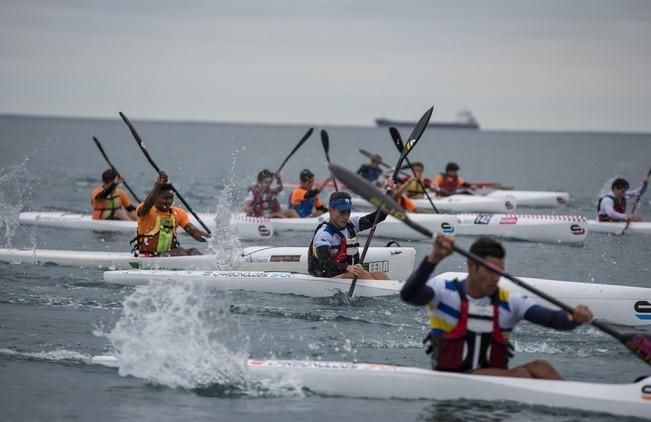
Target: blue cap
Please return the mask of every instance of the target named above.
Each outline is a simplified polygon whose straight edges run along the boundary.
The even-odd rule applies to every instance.
[[[351,199],[347,198],[339,198],[337,199],[329,202],[329,207],[335,209],[339,211],[352,210],[352,203]]]

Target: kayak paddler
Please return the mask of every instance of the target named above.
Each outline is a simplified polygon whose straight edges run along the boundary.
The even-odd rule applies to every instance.
[[[510,335],[517,323],[523,319],[539,325],[560,330],[570,330],[593,319],[591,311],[585,305],[577,305],[572,314],[562,310],[552,310],[537,304],[524,294],[512,293],[498,286],[500,276],[471,260],[467,261],[468,277],[464,280],[446,280],[429,278],[437,264],[453,252],[454,239],[439,233],[435,238],[432,251],[412,274],[401,290],[401,298],[409,304],[428,307],[430,332],[426,340],[428,347],[427,353],[431,354],[432,366],[435,370],[498,376],[562,380],[561,376],[551,364],[544,360],[537,360],[512,368],[507,367],[513,348],[509,342]],[[505,251],[500,242],[482,236],[471,246],[470,251],[500,269],[504,268]]]
[[[640,217],[634,214],[626,214],[627,198],[635,197],[649,180],[649,175],[643,179],[641,186],[633,190],[629,190],[630,185],[626,179],[620,178],[616,178],[611,185],[611,192],[599,198],[597,205],[598,220],[601,222],[634,222],[643,221]]]
[[[382,175],[382,170],[380,166],[382,162],[382,157],[376,154],[370,157],[370,163],[362,164],[357,171],[357,174],[372,183],[376,183],[379,182]]]
[[[431,181],[423,177],[424,168],[424,164],[420,162],[415,162],[411,164],[413,175],[408,178],[404,181],[405,187],[404,193],[410,198],[415,199],[420,199],[425,197],[425,189],[431,185]]]
[[[365,215],[351,218],[352,205],[350,193],[345,192],[335,192],[330,195],[328,208],[329,214],[329,220],[319,224],[315,231],[308,250],[308,273],[318,277],[334,277],[351,279],[356,276],[360,279],[389,279],[384,272],[368,272],[360,263],[359,244],[357,233],[371,228],[377,212],[381,213],[379,221],[383,221],[386,217],[385,213],[378,211]]]
[[[470,187],[470,185],[465,183],[464,179],[458,175],[460,168],[458,164],[454,162],[448,162],[444,173],[440,173],[436,175],[432,182],[432,187],[435,191],[437,196],[448,196],[457,192],[458,189],[464,187]]]
[[[289,207],[295,211],[299,217],[303,218],[308,217],[316,217],[328,211],[318,195],[326,184],[333,178],[331,177],[326,179],[319,188],[314,188],[314,174],[308,169],[303,169],[299,175],[300,181],[300,186],[294,189],[291,194],[289,200]]]
[[[282,181],[279,175],[272,173],[269,169],[264,169],[258,173],[257,180],[257,184],[249,187],[244,203],[243,209],[248,216],[272,218],[297,218],[298,216],[295,210],[291,209],[283,211],[280,206],[277,196],[283,189]],[[274,180],[277,182],[275,186],[271,186]]]
[[[186,211],[173,205],[174,194],[172,185],[168,183],[168,177],[166,173],[161,171],[152,190],[141,204],[137,208],[137,229],[136,238],[131,242],[135,242],[134,253],[143,256],[171,256],[202,255],[195,247],[187,249],[180,247],[176,234],[177,227],[181,227],[197,241],[206,242],[210,235],[192,224]]]
[[[127,195],[122,189],[118,188],[118,185],[123,182],[123,178],[113,169],[107,169],[102,174],[102,185],[96,187],[91,194],[91,205],[93,208],[92,218],[96,220],[136,220],[136,207],[132,205]]]

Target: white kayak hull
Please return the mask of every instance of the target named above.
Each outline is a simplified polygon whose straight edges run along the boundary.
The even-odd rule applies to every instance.
[[[287,272],[239,271],[176,271],[154,270],[127,270],[123,271],[104,271],[104,281],[108,283],[127,285],[137,285],[146,284],[151,281],[164,282],[200,282],[215,290],[242,290],[281,294],[293,294],[311,297],[330,297],[341,292],[348,292],[351,283],[350,279],[314,277],[310,275]],[[357,280],[354,297],[367,297],[388,296],[397,294],[404,282],[389,280]]]
[[[588,226],[591,232],[600,233],[621,234],[626,225],[626,222],[600,222],[596,220],[588,220]],[[651,235],[651,222],[631,222],[628,229],[627,228],[626,233],[634,234]]]
[[[589,233],[587,220],[583,216],[547,215],[487,214],[457,214],[459,221],[457,228],[457,235],[484,235],[538,242],[567,243],[578,243],[583,242]]]
[[[580,304],[588,305],[597,319],[621,325],[632,326],[651,325],[651,288],[636,287],[610,284],[592,283],[555,280],[525,277],[517,277],[533,287],[572,306]],[[556,306],[540,298],[505,278],[500,278],[500,285],[510,291],[526,294],[538,304],[558,310]],[[437,279],[452,280],[456,278],[460,280],[467,278],[467,273],[459,272],[447,272],[436,276]]]
[[[64,266],[113,269],[165,269],[188,270],[209,270],[218,268],[218,257],[214,255],[164,257],[136,257],[126,252],[116,252],[33,249],[28,250],[10,249],[0,249],[0,262],[42,264],[54,264]],[[232,269],[250,271],[281,271],[307,273],[307,247],[280,247],[254,246],[243,249],[237,258]],[[398,279],[407,278],[413,269],[416,252],[414,248],[389,247],[370,247],[367,252],[366,260],[370,268],[387,273],[390,278]]]
[[[401,221],[388,215],[387,218],[376,226],[375,237],[400,240],[422,240],[423,236],[417,232],[410,229]],[[277,235],[286,232],[304,232],[312,234],[316,229],[318,225],[330,218],[327,213],[315,218],[282,218],[273,220],[274,231]],[[456,230],[457,220],[456,216],[440,214],[411,214],[410,212],[409,217],[433,232],[441,232],[451,235],[456,235]],[[351,217],[368,215],[368,212],[352,212]],[[369,230],[358,233],[363,238]]]
[[[481,196],[469,195],[452,195],[444,198],[432,197],[432,200],[437,209],[441,212],[457,213],[462,212],[485,212],[496,213],[513,212],[516,208],[517,202],[513,197],[501,198],[493,198]],[[432,209],[429,199],[425,198],[423,199],[412,199],[416,207],[428,210]],[[373,206],[364,199],[359,197],[353,197],[352,202],[354,207],[364,207],[369,208]]]
[[[60,212],[21,212],[18,218],[21,224],[58,228],[75,229],[81,229],[101,231],[136,233],[136,221],[104,220],[94,220],[91,215],[87,214]],[[231,216],[230,225],[235,228],[239,238],[245,240],[260,240],[272,238],[273,233],[273,225],[267,218],[248,217],[240,214]],[[217,215],[208,213],[199,213],[199,218],[213,231],[216,226],[215,219]],[[200,227],[199,223],[191,216],[191,221],[195,226]],[[178,233],[186,233],[181,228]]]
[[[294,294],[313,297],[328,297],[340,291],[347,292],[352,280],[314,277],[309,275],[284,272],[240,271],[168,271],[146,270],[129,270],[125,271],[108,271],[104,273],[104,280],[109,283],[128,285],[146,284],[150,281],[179,282],[203,282],[215,290],[244,290],[260,292],[284,294]],[[570,305],[586,304],[598,318],[618,324],[632,326],[651,324],[651,289],[647,288],[601,284],[552,280],[521,277],[524,281]],[[368,280],[357,280],[355,295],[368,297],[398,295],[404,281]],[[506,279],[502,278],[500,282],[503,287],[515,292],[527,292]],[[467,274],[449,272],[436,276],[447,280],[465,278]],[[538,303],[546,306],[555,307],[530,293],[527,294]]]
[[[296,360],[264,360],[248,359],[248,375],[254,380],[298,380],[305,389],[317,394],[327,396],[379,399],[440,400],[457,400],[461,399],[491,401],[500,400],[514,401],[532,405],[565,408],[629,416],[648,417],[651,413],[651,378],[647,377],[635,383],[625,384],[609,384],[585,382],[544,380],[471,375],[436,371],[426,369],[382,364]],[[120,368],[120,361],[114,355],[94,356],[90,361],[97,365]]]
[[[479,191],[480,195],[489,198],[498,198],[505,199],[509,197],[513,197],[517,203],[518,207],[532,207],[551,208],[568,205],[571,196],[567,192],[535,191],[507,190],[486,190],[484,194],[480,189]]]

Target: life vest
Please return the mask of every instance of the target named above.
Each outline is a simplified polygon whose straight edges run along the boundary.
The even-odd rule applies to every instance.
[[[601,222],[612,222],[616,221],[606,214],[601,213],[601,204],[603,199],[607,197],[612,199],[614,203],[613,209],[619,213],[625,213],[626,209],[626,199],[627,198],[623,197],[619,199],[612,195],[608,194],[599,198],[597,206],[598,220]]]
[[[249,189],[253,194],[254,198],[251,205],[253,209],[252,216],[259,217],[265,217],[269,215],[273,210],[273,205],[276,200],[275,196],[270,193],[269,190],[263,191],[256,185],[252,185]]]
[[[425,191],[424,187],[425,185],[425,181],[421,178],[422,185],[418,180],[414,180],[410,181],[407,187],[405,192],[407,196],[412,197],[420,195],[424,195]]]
[[[499,289],[491,297],[491,306],[475,306],[469,302],[461,284],[458,280],[454,280],[455,286],[460,297],[461,308],[457,325],[450,331],[439,336],[431,332],[426,340],[431,341],[427,352],[432,354],[432,359],[435,370],[459,372],[465,372],[480,368],[508,368],[508,360],[512,356],[510,344],[501,331],[499,325]]]
[[[172,249],[178,248],[180,246],[176,238],[176,221],[173,213],[168,217],[162,217],[158,211],[156,221],[153,228],[148,232],[143,234],[137,233],[136,238],[130,242],[135,244],[132,252],[137,255],[150,256],[157,256]]]
[[[358,248],[359,244],[353,224],[349,222],[346,227],[351,235],[351,238],[347,238],[341,231],[337,229],[327,220],[318,225],[314,233],[308,249],[308,272],[314,275],[314,270],[320,266],[316,250],[313,245],[314,239],[314,235],[325,225],[331,227],[340,238],[339,251],[331,255],[329,259],[336,263],[346,263],[352,265],[359,263],[360,257]],[[344,272],[335,273],[332,271],[325,271],[322,276],[325,277],[334,277]]]
[[[288,207],[295,209],[296,212],[301,218],[311,216],[317,196],[309,196],[302,201],[298,204],[291,204],[292,195],[289,196],[288,203]],[[310,192],[306,191],[306,194]]]
[[[459,186],[459,180],[458,176],[451,177],[444,173],[440,173],[443,180],[439,183],[439,188],[445,192],[450,193],[455,192]]]
[[[116,210],[121,208],[121,199],[116,189],[114,189],[110,196],[104,199],[93,200],[93,204],[94,208],[92,215],[92,219],[112,219]]]

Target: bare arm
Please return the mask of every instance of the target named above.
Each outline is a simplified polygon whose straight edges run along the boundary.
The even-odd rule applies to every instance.
[[[142,217],[146,215],[151,209],[155,204],[160,192],[161,187],[168,182],[168,177],[165,172],[161,171],[157,180],[153,188],[143,202],[141,207],[139,209],[137,214]]]

